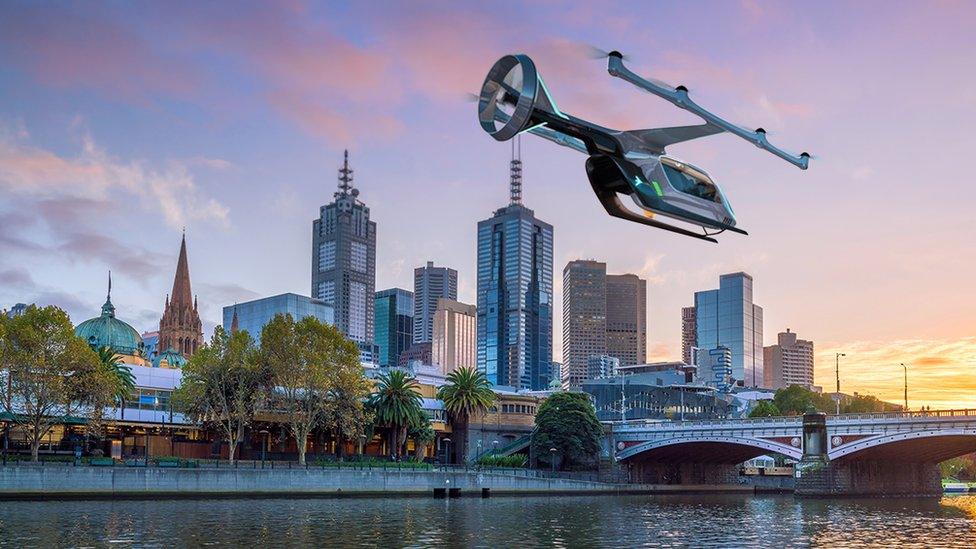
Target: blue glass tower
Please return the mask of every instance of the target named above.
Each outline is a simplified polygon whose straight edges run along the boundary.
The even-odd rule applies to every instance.
[[[414,326],[414,293],[397,287],[376,292],[374,309],[375,315],[374,329],[375,333],[375,341],[378,351],[377,363],[381,366],[397,366],[400,354],[411,346]]]
[[[477,363],[491,383],[523,389],[541,390],[547,388],[551,380],[552,344],[553,227],[535,217],[534,212],[521,204],[521,161],[513,158],[512,168],[511,201],[509,205],[496,211],[492,218],[478,222],[477,336]]]
[[[696,346],[704,353],[722,346],[727,347],[731,352],[732,378],[746,386],[761,386],[763,382],[763,309],[753,303],[753,278],[744,272],[721,275],[719,289],[695,292]]]

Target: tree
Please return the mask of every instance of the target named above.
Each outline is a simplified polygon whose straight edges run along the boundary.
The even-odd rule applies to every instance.
[[[198,422],[219,432],[228,442],[230,463],[234,462],[238,445],[242,439],[246,428],[252,421],[257,407],[262,399],[269,380],[266,371],[262,369],[253,340],[246,331],[228,333],[218,326],[215,330],[210,343],[201,346],[183,368],[181,384],[176,390],[173,397],[175,406]]]
[[[307,317],[297,322],[288,314],[278,315],[263,327],[261,338],[261,359],[272,380],[269,396],[269,406],[290,429],[296,441],[299,463],[305,465],[308,438],[316,427],[330,427],[330,420],[334,421],[343,413],[359,413],[366,390],[358,347],[336,328],[313,317]],[[339,429],[347,434],[354,430],[347,424]]]
[[[757,402],[755,407],[749,412],[749,418],[770,417],[780,416],[782,414],[774,402],[770,400],[761,400]]]
[[[551,395],[540,405],[535,419],[536,429],[532,442],[532,449],[536,459],[551,465],[553,459],[559,459],[559,469],[593,469],[599,461],[600,443],[603,436],[603,428],[596,417],[595,410],[587,393],[564,392]],[[555,456],[551,451],[552,447],[556,449]]]
[[[447,383],[438,390],[438,398],[444,402],[444,406],[458,432],[461,434],[461,443],[456,445],[458,462],[468,462],[468,426],[470,418],[477,413],[484,414],[495,402],[497,397],[483,372],[470,367],[463,367],[450,372],[447,377]]]
[[[423,414],[422,405],[422,398],[417,380],[399,369],[378,375],[375,389],[370,401],[371,407],[375,410],[378,422],[390,428],[392,453],[396,456],[400,456],[402,446],[406,441],[408,428],[421,422]]]
[[[369,383],[363,375],[361,368],[345,368],[338,377],[339,381],[332,394],[336,404],[330,410],[330,415],[326,421],[327,426],[336,434],[336,456],[341,459],[345,441],[353,441],[357,442],[364,438],[373,421],[373,411],[366,406],[364,401],[369,393]]]
[[[92,409],[86,428],[89,437],[99,441],[103,438],[104,414],[105,408],[116,409],[123,406],[125,401],[135,388],[135,379],[130,368],[123,363],[120,356],[107,346],[103,346],[96,351],[99,361],[99,375],[106,390],[98,392],[89,402]]]
[[[864,413],[881,412],[885,411],[886,403],[882,401],[875,396],[871,395],[856,395],[851,399],[842,405],[842,413]]]
[[[789,387],[777,390],[773,400],[776,407],[783,415],[803,415],[811,406],[818,411],[825,412],[831,412],[835,410],[835,403],[830,397],[810,390],[798,385],[791,385]]]
[[[413,439],[415,444],[415,457],[418,462],[423,461],[426,456],[426,446],[435,440],[436,434],[429,419],[424,415],[422,421],[414,425],[409,428],[409,437]]]
[[[31,448],[32,461],[38,461],[39,447],[42,439],[53,427],[71,417],[87,417],[93,410],[91,403],[102,401],[109,390],[101,373],[98,357],[85,341],[75,336],[73,327],[66,313],[57,307],[50,306],[41,308],[31,305],[20,315],[5,321],[2,354],[6,376],[7,398],[3,399],[3,409],[24,432]]]

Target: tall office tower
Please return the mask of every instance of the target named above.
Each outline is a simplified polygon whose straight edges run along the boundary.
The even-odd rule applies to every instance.
[[[699,378],[704,380],[706,385],[714,387],[720,392],[724,393],[729,392],[736,383],[733,373],[733,353],[728,347],[721,345],[711,349],[701,350],[698,354]]]
[[[619,360],[621,366],[644,364],[647,360],[646,338],[647,334],[646,323],[646,281],[633,274],[624,274],[620,275],[606,275],[606,354]]]
[[[279,315],[290,315],[295,323],[307,317],[313,317],[323,323],[334,325],[334,312],[332,307],[319,300],[291,293],[286,293],[237,303],[223,307],[222,316],[224,329],[230,332],[245,331],[259,344],[264,326]]]
[[[458,283],[457,270],[445,267],[435,267],[433,262],[428,261],[425,267],[419,267],[414,270],[414,280],[413,343],[430,343],[432,339],[433,320],[437,307],[438,299],[445,298],[451,300],[456,300]]]
[[[682,328],[681,331],[681,341],[682,361],[686,364],[694,364],[694,358],[692,352],[692,348],[696,346],[697,335],[696,320],[696,309],[693,305],[692,307],[683,307],[681,311]]]
[[[696,324],[696,345],[703,353],[721,346],[729,348],[731,352],[732,376],[738,383],[753,387],[762,385],[764,380],[763,357],[763,309],[753,303],[753,277],[743,272],[721,275],[718,290],[695,292]]]
[[[788,387],[792,385],[799,385],[809,389],[814,385],[814,345],[812,341],[797,339],[796,334],[788,330],[778,334],[778,341],[776,345],[764,347],[764,387],[770,389],[778,389]]]
[[[187,358],[193,355],[203,343],[202,325],[198,312],[196,297],[192,295],[188,266],[186,243],[184,233],[181,244],[176,272],[172,289],[172,294],[167,296],[164,312],[159,324],[158,349],[160,353],[170,350],[174,350]]]
[[[510,204],[495,211],[492,217],[478,223],[478,256],[477,305],[478,327],[477,356],[478,366],[493,384],[538,390],[549,387],[552,358],[552,296],[553,226],[536,218],[533,211],[521,204],[521,161],[514,154],[511,166]]]
[[[359,345],[365,356],[373,355],[373,347],[376,235],[376,222],[370,221],[369,208],[358,199],[359,191],[352,186],[353,170],[349,168],[348,155],[346,150],[343,165],[339,170],[338,191],[334,193],[334,202],[321,206],[319,219],[313,220],[311,293],[313,297],[334,308],[336,326],[348,337]]]
[[[437,302],[437,307],[433,318],[432,363],[441,367],[442,371],[446,374],[458,368],[473,368],[477,367],[476,350],[477,328],[477,310],[475,305],[461,303],[455,300],[440,298]]]
[[[607,354],[607,286],[606,263],[589,260],[575,260],[569,262],[563,270],[563,384],[567,389],[576,390],[581,388],[582,382],[588,379],[588,361],[590,356],[601,356]]]
[[[414,293],[397,287],[376,292],[374,307],[374,320],[375,342],[378,353],[377,364],[384,367],[398,366],[400,354],[411,346],[413,337],[414,321]]]

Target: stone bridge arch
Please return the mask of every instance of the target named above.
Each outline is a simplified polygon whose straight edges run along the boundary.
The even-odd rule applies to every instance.
[[[827,454],[831,461],[838,460],[843,462],[858,461],[905,462],[916,463],[939,463],[946,460],[976,451],[976,429],[930,429],[929,430],[911,431],[865,437],[834,447]]]
[[[706,463],[737,464],[767,453],[779,453],[797,460],[802,459],[802,449],[778,441],[755,437],[748,437],[729,435],[699,435],[668,438],[638,443],[620,450],[617,454],[617,459],[623,461],[649,461],[671,463]]]

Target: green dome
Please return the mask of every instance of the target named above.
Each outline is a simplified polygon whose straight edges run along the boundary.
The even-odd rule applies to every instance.
[[[182,369],[188,361],[183,355],[171,347],[159,354],[153,361],[153,367],[159,368],[161,361],[165,360],[170,368],[178,368]]]
[[[75,328],[75,334],[87,342],[96,349],[105,346],[109,347],[119,354],[143,357],[144,342],[139,333],[131,326],[115,317],[115,308],[108,297],[103,307],[101,316],[84,321]]]

